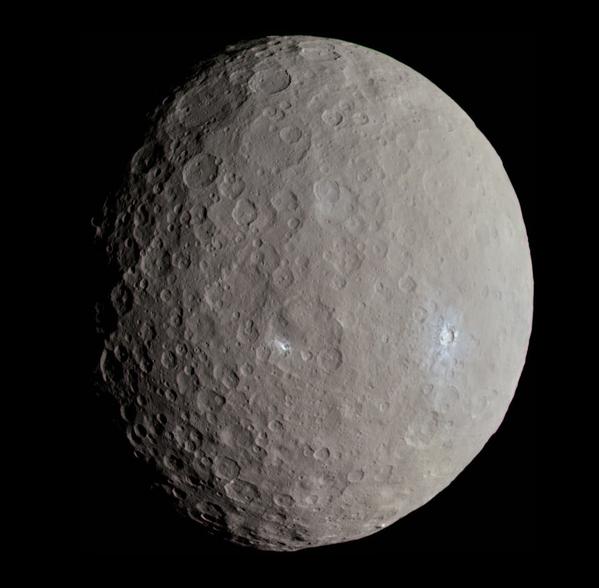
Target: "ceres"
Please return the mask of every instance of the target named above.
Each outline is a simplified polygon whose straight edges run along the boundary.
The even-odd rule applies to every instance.
[[[118,279],[110,296],[114,311],[100,362],[104,381],[121,405],[129,439],[138,454],[155,466],[174,503],[198,523],[237,542],[268,550],[292,550],[353,540],[373,533],[421,506],[450,483],[475,456],[502,422],[524,364],[531,324],[533,287],[529,249],[517,198],[497,154],[466,114],[433,84],[408,67],[376,51],[342,41],[309,37],[272,37],[228,48],[222,55],[198,67],[196,73],[156,110],[145,143],[133,158],[129,176],[117,198],[108,199],[99,232]]]

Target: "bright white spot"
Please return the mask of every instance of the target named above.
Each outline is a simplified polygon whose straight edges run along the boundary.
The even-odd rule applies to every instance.
[[[446,346],[455,343],[458,335],[457,329],[456,331],[455,328],[444,325],[441,331],[439,339],[441,345]]]
[[[281,353],[285,355],[289,353],[291,347],[288,341],[282,340],[278,338],[274,339],[274,345],[277,350]]]

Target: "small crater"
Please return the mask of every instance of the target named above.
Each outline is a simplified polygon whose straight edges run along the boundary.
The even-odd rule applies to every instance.
[[[237,203],[232,212],[232,216],[236,223],[243,226],[251,224],[257,217],[257,212],[255,204],[248,199],[242,198]]]
[[[203,503],[197,503],[195,506],[196,510],[200,513],[200,517],[202,520],[215,525],[220,525],[224,524],[226,517],[225,513],[221,507],[215,504],[208,502]]]
[[[287,289],[293,284],[294,280],[293,272],[287,267],[278,267],[274,272],[272,277],[273,283],[276,287],[282,290]]]
[[[390,466],[382,466],[377,469],[374,476],[374,480],[377,482],[386,482],[390,478],[393,468],[394,467]]]
[[[355,245],[349,240],[345,238],[341,238],[334,242],[331,249],[325,251],[323,255],[324,259],[330,262],[343,276],[347,276],[357,270],[361,265],[363,258]]]
[[[439,420],[439,414],[433,411],[428,415],[426,419],[416,425],[409,425],[405,437],[404,435],[404,440],[407,445],[418,449],[422,449],[428,446],[433,441],[439,430],[440,425]]]
[[[240,343],[245,344],[252,343],[256,341],[259,336],[259,332],[254,322],[250,318],[240,324],[237,331],[237,339]]]
[[[291,495],[285,494],[281,494],[276,496],[275,494],[274,501],[276,505],[285,508],[289,508],[295,504],[295,499]]]
[[[221,381],[225,388],[229,389],[235,389],[239,383],[239,377],[235,371],[231,367],[225,366],[222,370],[221,377]]]
[[[282,421],[274,420],[269,422],[268,426],[269,430],[273,431],[274,432],[282,431],[283,429],[283,425]]]
[[[362,125],[366,124],[370,121],[369,120],[368,116],[364,113],[359,112],[361,113],[355,113],[352,117],[352,119],[355,124]]]
[[[171,369],[175,367],[177,363],[177,359],[174,353],[170,351],[164,351],[161,356],[161,364],[167,369]]]
[[[453,327],[449,327],[446,325],[444,325],[441,331],[439,338],[440,343],[444,346],[448,346],[452,344],[456,341],[458,333]]]
[[[324,461],[330,458],[330,451],[328,448],[324,447],[320,448],[314,452],[314,458],[319,461]]]
[[[388,251],[388,247],[386,242],[380,239],[374,239],[370,245],[372,253],[377,257],[382,259],[386,257]]]
[[[277,67],[273,67],[256,71],[247,84],[253,92],[262,93],[269,95],[275,94],[287,88],[291,83],[291,76],[285,69]]]
[[[326,348],[321,351],[318,355],[317,361],[320,368],[324,371],[330,373],[338,369],[342,363],[342,354],[338,349],[334,348]]]
[[[332,127],[338,126],[343,120],[342,114],[337,111],[333,110],[324,110],[321,117],[324,123]]]
[[[279,192],[272,198],[271,202],[274,207],[277,211],[281,211],[285,210],[294,211],[298,208],[298,200],[296,195],[292,191],[284,190],[286,191]]]
[[[163,462],[165,466],[169,469],[176,471],[180,471],[183,469],[184,465],[183,461],[178,457],[172,454],[168,454],[163,458]]]
[[[242,365],[240,369],[240,373],[245,377],[248,377],[252,375],[254,371],[252,364],[246,362]]]
[[[269,359],[271,354],[271,350],[269,346],[262,342],[256,349],[256,360],[259,362],[267,362]]]
[[[183,180],[186,186],[191,190],[206,187],[213,183],[218,174],[218,166],[216,158],[213,155],[201,153],[191,158],[183,168]]]
[[[298,229],[301,223],[300,219],[295,217],[293,217],[289,219],[287,224],[289,228],[293,231],[294,231]]]
[[[235,478],[239,475],[240,471],[240,467],[237,462],[229,458],[222,458],[218,459],[214,467],[214,471],[216,476],[220,478],[231,480]]]
[[[142,255],[140,264],[143,272],[150,277],[161,277],[165,275],[171,266],[171,257],[168,251],[160,247],[151,247]]]
[[[223,181],[219,184],[219,190],[222,196],[231,199],[237,199],[245,189],[245,183],[243,179],[235,174],[231,173],[224,174]]]
[[[225,492],[228,497],[235,501],[245,504],[251,504],[259,498],[260,493],[256,485],[237,479],[225,485]]]
[[[315,196],[321,201],[328,204],[333,204],[339,200],[339,185],[333,180],[324,178],[315,182],[313,189]]]
[[[313,62],[332,61],[340,58],[339,54],[332,45],[319,42],[307,42],[302,45],[301,51],[301,55],[306,59]]]
[[[114,308],[118,315],[122,316],[128,312],[131,309],[133,301],[133,296],[130,290],[121,282],[113,290],[111,294],[111,300]]]
[[[406,292],[411,293],[415,291],[417,287],[417,283],[416,282],[411,276],[408,276],[400,282],[400,288]]]
[[[198,383],[197,378],[194,374],[188,374],[184,369],[177,374],[176,380],[179,391],[180,394],[184,396],[192,392]]]
[[[296,143],[301,139],[302,135],[302,131],[298,127],[292,126],[288,126],[283,128],[280,132],[280,136],[283,141],[288,144],[292,144]]]
[[[282,120],[285,116],[285,112],[278,108],[271,106],[268,107],[263,110],[263,115],[273,121],[278,121]]]
[[[318,495],[314,494],[313,494],[306,497],[305,502],[309,505],[314,506],[318,504],[320,499]]]
[[[347,281],[344,276],[340,275],[341,274],[336,274],[332,279],[331,283],[333,287],[334,288],[338,290],[342,289],[347,285]]]
[[[356,483],[361,481],[364,477],[364,472],[362,469],[358,469],[353,471],[348,474],[347,478],[350,483]]]

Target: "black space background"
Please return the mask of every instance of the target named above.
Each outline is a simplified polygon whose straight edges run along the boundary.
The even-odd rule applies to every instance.
[[[173,85],[182,82],[193,63],[233,42],[273,34],[307,34],[344,39],[387,53],[432,80],[467,112],[499,153],[520,200],[530,241],[536,278],[539,268],[537,237],[539,218],[536,191],[536,43],[534,33],[512,32],[387,32],[275,29],[219,32],[111,31],[86,32],[81,35],[80,100],[80,241],[81,313],[80,543],[82,552],[109,553],[185,553],[203,557],[217,554],[250,557],[269,563],[275,560],[313,561],[333,554],[350,555],[380,553],[400,555],[405,552],[456,551],[528,551],[536,548],[536,375],[538,368],[538,329],[533,331],[526,365],[514,400],[500,429],[465,471],[441,494],[394,525],[364,540],[288,554],[261,552],[231,546],[205,534],[198,525],[175,514],[161,497],[148,490],[149,482],[144,468],[129,456],[128,444],[112,423],[116,409],[93,392],[90,377],[99,353],[93,330],[93,300],[104,279],[91,245],[92,228],[89,221],[104,197],[114,191],[143,135],[146,113],[153,109]],[[535,293],[535,312],[538,317],[539,295]]]

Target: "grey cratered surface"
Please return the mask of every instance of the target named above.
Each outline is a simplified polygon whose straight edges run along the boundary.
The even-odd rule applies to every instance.
[[[118,197],[108,202],[98,232],[120,276],[111,296],[117,319],[107,335],[100,365],[104,379],[120,403],[135,452],[157,466],[175,503],[197,521],[237,542],[273,550],[292,550],[355,539],[374,533],[427,502],[457,476],[497,429],[512,399],[525,358],[532,318],[532,273],[526,234],[517,198],[497,154],[464,112],[427,79],[386,55],[343,41],[305,37],[267,38],[230,48],[202,66],[156,110],[146,142],[133,158],[128,179]]]

